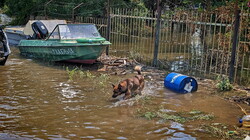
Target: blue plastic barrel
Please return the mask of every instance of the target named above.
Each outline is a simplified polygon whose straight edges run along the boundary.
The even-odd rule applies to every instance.
[[[164,86],[169,89],[175,92],[182,93],[187,93],[197,91],[198,87],[197,81],[193,78],[188,76],[177,73],[169,73],[166,77],[164,81]]]

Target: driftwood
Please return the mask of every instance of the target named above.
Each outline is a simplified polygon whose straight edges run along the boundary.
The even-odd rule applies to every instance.
[[[103,65],[103,67],[99,69],[98,70],[98,71],[107,72],[112,72],[111,74],[119,75],[123,75],[127,73],[125,67],[129,67],[132,63],[130,63],[131,61],[126,58],[121,58],[109,56],[101,56],[99,60]]]
[[[143,66],[142,74],[147,78],[151,80],[157,80],[161,81],[163,80],[165,76],[165,72],[162,71],[152,67],[146,66],[144,66],[135,60],[136,59],[120,58],[112,56],[108,56],[104,55],[100,57],[99,60],[103,65],[100,69],[97,70],[100,72],[107,72],[112,75],[124,75],[128,73],[133,73],[134,71],[134,67],[140,65],[142,68]]]

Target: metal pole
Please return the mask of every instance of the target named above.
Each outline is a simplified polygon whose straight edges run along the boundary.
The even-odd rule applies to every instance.
[[[158,64],[158,53],[160,34],[160,23],[161,13],[161,9],[160,0],[157,0],[157,18],[156,29],[155,36],[154,51],[153,65],[155,68]]]
[[[109,42],[110,41],[110,37],[111,27],[110,28],[111,24],[110,7],[110,0],[108,0],[107,3],[107,17],[108,15],[107,20],[107,31],[106,38]],[[109,46],[107,46],[106,49],[106,55],[109,55]]]
[[[75,9],[79,8],[80,6],[84,4],[85,3],[81,3],[79,4],[75,7],[72,9],[72,18],[73,24],[75,21],[75,17],[74,13]]]
[[[233,36],[232,40],[233,40],[232,46],[231,59],[230,67],[229,76],[230,82],[232,83],[234,82],[234,78],[235,68],[234,69],[236,54],[236,50],[238,43],[239,28],[240,24],[240,10],[238,9],[238,5],[236,4],[238,4],[236,1],[235,12],[235,20],[234,29]]]
[[[47,13],[46,8],[47,10],[47,5],[53,1],[54,0],[51,0],[47,2],[44,7],[44,11],[45,19],[47,19]]]

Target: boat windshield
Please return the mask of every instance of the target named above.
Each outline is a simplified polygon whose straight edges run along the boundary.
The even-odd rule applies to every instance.
[[[50,34],[49,39],[71,39],[86,38],[90,38],[101,37],[101,36],[98,31],[95,25],[91,24],[68,24],[66,25],[62,24],[57,26],[56,27],[52,33]]]

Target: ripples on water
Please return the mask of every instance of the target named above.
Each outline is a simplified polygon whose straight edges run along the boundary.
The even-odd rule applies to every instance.
[[[117,139],[121,140],[128,139],[196,139],[197,135],[196,132],[179,123],[173,122],[150,121],[135,116],[136,108],[135,103],[137,99],[132,99],[128,101],[124,101],[111,98],[112,91],[111,84],[115,81],[109,81],[107,86],[103,87],[99,86],[96,82],[90,79],[86,79],[76,82],[68,81],[68,76],[62,65],[52,65],[41,62],[23,58],[19,56],[19,52],[14,48],[13,52],[9,59],[5,67],[0,67],[0,78],[5,80],[0,85],[0,139],[34,139],[38,140],[43,139],[61,140],[68,139]],[[178,107],[183,104],[182,99],[177,98],[182,97],[163,89],[163,82],[153,82],[147,81],[147,85],[143,91],[145,95],[153,95],[158,100],[160,100],[159,105],[174,104]],[[184,97],[184,101],[194,97]],[[174,109],[166,109],[163,111],[174,111]]]

